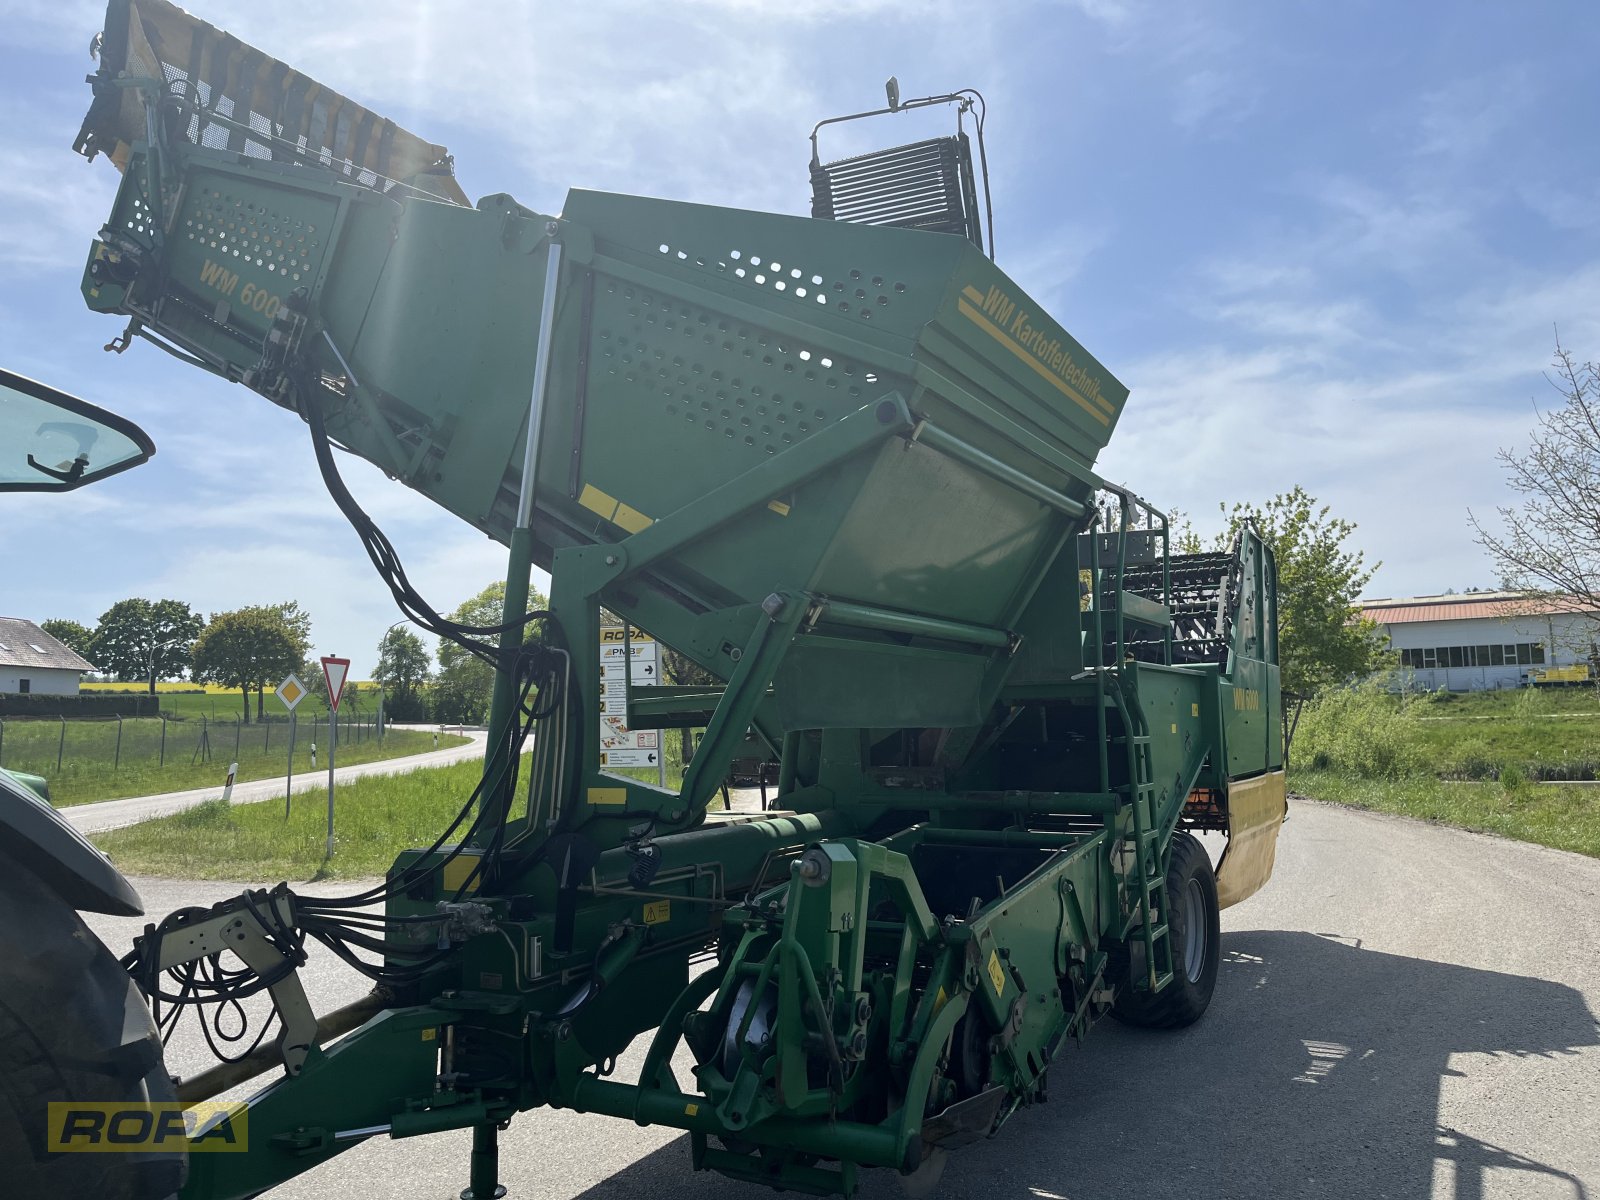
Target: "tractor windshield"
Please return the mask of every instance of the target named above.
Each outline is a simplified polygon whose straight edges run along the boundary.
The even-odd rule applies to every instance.
[[[25,377],[0,369],[0,491],[64,491],[79,487],[144,462],[155,452],[151,439],[134,423]]]

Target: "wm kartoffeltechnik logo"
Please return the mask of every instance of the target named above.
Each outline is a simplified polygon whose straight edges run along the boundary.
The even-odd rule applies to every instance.
[[[239,1102],[200,1101],[187,1106],[174,1102],[139,1103],[55,1102],[48,1103],[47,1127],[48,1149],[52,1152],[144,1153],[154,1151],[222,1152],[243,1151],[247,1148],[247,1107]]]

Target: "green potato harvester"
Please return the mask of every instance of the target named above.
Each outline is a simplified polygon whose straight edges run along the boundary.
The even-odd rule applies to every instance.
[[[200,1101],[257,1072],[275,1076],[247,1102],[248,1151],[189,1155],[187,1197],[250,1197],[364,1140],[473,1128],[468,1194],[496,1194],[500,1127],[543,1104],[688,1130],[695,1167],[793,1191],[851,1195],[865,1166],[932,1183],[945,1154],[1041,1099],[1056,1054],[1106,1014],[1157,1028],[1193,1023],[1209,1003],[1219,955],[1218,911],[1266,882],[1285,802],[1273,558],[1250,529],[1226,553],[1176,554],[1162,513],[1093,473],[1128,390],[984,253],[971,158],[972,93],[947,96],[963,126],[951,137],[813,166],[812,218],[577,190],[550,216],[498,194],[469,205],[442,150],[161,0],[115,0],[79,150],[114,160],[123,182],[82,281],[89,307],[129,318],[115,349],[144,338],[302,419],[331,490],[408,614],[498,666],[484,781],[440,844],[402,854],[382,886],[344,899],[302,897],[282,886],[147,929],[129,967],[161,1012],[175,1012],[174,987],[238,933],[248,977],[271,995],[283,1033],[247,1059],[182,1082],[179,1096]],[[509,547],[505,626],[464,630],[433,614],[337,474],[342,447]],[[703,730],[676,789],[611,764],[598,715],[620,699],[630,730]],[[309,937],[373,975],[374,997],[335,1014],[312,1014],[295,971]],[[648,634],[696,668],[686,682],[647,685],[606,673],[602,637],[614,613],[625,647]],[[751,743],[779,767],[766,811],[712,811],[721,784]],[[531,566],[550,572],[549,611],[526,614]],[[1197,832],[1228,838],[1215,871]]]

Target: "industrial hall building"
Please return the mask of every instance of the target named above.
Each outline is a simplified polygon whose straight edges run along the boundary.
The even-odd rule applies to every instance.
[[[1360,615],[1378,624],[1400,656],[1400,667],[1417,687],[1427,690],[1465,691],[1584,681],[1590,678],[1600,636],[1600,622],[1574,601],[1527,596],[1519,593],[1482,591],[1453,594],[1361,600]]]

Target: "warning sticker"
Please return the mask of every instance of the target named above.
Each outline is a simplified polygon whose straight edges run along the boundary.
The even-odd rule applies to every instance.
[[[987,968],[988,975],[998,997],[1003,993],[1005,977],[999,959],[997,950],[992,949]]]

